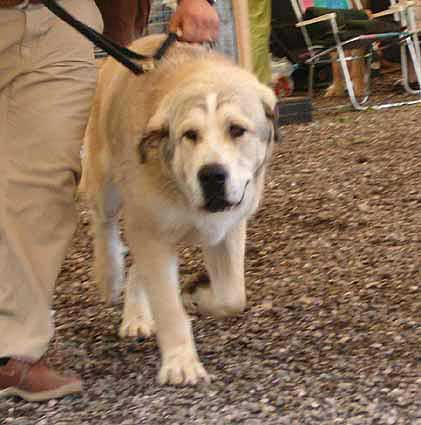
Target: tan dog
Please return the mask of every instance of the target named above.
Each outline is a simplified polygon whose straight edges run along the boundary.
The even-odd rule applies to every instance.
[[[357,49],[345,50],[345,57],[353,57],[358,58],[348,62],[348,68],[350,73],[350,77],[353,85],[354,93],[356,97],[361,97],[367,95],[366,88],[366,68],[364,56],[367,50],[363,48],[355,48]],[[343,73],[340,65],[338,61],[338,57],[337,53],[331,53],[332,71],[332,82],[326,91],[325,97],[340,97],[345,95],[345,83]],[[372,16],[372,12],[367,7],[367,2],[363,0],[362,3],[364,7],[364,10],[370,20]],[[353,1],[353,7],[358,8],[356,6]]]
[[[98,88],[87,133],[81,190],[86,193],[93,206],[95,238],[95,270],[97,282],[106,300],[113,301],[118,297],[124,276],[124,268],[118,224],[118,213],[121,205],[124,213],[125,231],[136,267],[130,270],[125,295],[125,303],[120,335],[124,337],[150,336],[156,329],[162,360],[159,376],[160,383],[195,383],[209,378],[198,358],[188,317],[184,310],[178,287],[177,246],[180,242],[201,243],[211,286],[199,286],[189,296],[200,312],[221,317],[241,312],[245,308],[244,263],[246,221],[256,209],[262,196],[265,170],[270,157],[275,134],[274,117],[275,97],[271,90],[260,84],[254,76],[218,55],[198,46],[175,44],[155,69],[141,76],[135,76],[114,61],[108,59],[101,70]],[[144,54],[153,54],[163,40],[162,36],[150,36],[136,42],[130,47]]]

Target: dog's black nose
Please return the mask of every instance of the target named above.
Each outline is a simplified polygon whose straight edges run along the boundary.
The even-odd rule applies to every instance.
[[[228,177],[228,173],[222,165],[215,163],[202,166],[198,173],[198,178],[202,189],[205,202],[205,207],[208,211],[213,212],[223,211],[225,209],[229,206],[225,198],[225,184]]]
[[[204,190],[205,194],[209,192],[213,193],[214,195],[224,191],[225,184],[227,177],[227,172],[223,166],[219,164],[215,163],[213,164],[209,164],[201,167],[198,173],[198,177],[203,190]]]

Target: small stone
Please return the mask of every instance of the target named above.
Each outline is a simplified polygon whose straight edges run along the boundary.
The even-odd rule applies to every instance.
[[[53,400],[49,400],[48,403],[48,407],[50,407],[50,408],[55,406],[58,402],[56,399],[51,399]]]
[[[358,209],[362,212],[366,212],[370,211],[370,208],[367,202],[362,202],[357,205]]]
[[[343,390],[350,390],[353,386],[353,384],[348,382],[341,382],[338,384],[338,388],[339,388]]]
[[[305,296],[303,296],[299,298],[299,302],[306,305],[310,305],[314,303],[314,298],[309,297],[304,295]]]
[[[300,389],[298,392],[298,397],[303,397],[307,394],[305,390],[306,389]]]
[[[267,311],[269,311],[273,309],[273,303],[270,301],[268,301],[261,304],[261,306],[262,310]]]

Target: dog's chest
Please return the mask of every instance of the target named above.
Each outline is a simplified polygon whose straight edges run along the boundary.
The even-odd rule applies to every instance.
[[[231,228],[239,222],[240,218],[233,212],[228,212],[212,214],[203,213],[199,211],[194,211],[182,208],[168,208],[165,210],[160,210],[158,219],[161,225],[161,231],[166,238],[176,243],[191,244],[201,244],[209,246],[215,245],[224,239]]]

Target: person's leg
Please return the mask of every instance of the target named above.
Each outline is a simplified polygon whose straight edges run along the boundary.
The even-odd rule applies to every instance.
[[[57,19],[46,8],[40,7],[21,12],[15,11],[6,12],[13,18],[4,26],[4,11],[0,10],[0,164],[2,171],[0,187],[0,357],[10,357],[35,361],[43,356],[53,333],[53,327],[50,310],[54,285],[76,224],[74,197],[80,166],[79,154],[96,80],[96,72],[92,45],[71,28]],[[63,0],[62,5],[76,16],[100,30],[101,17],[93,1],[81,0]],[[20,35],[7,44],[3,41],[16,32]]]

